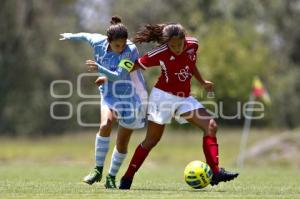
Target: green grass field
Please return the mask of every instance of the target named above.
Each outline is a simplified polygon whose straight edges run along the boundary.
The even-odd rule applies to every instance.
[[[250,165],[243,169],[235,168],[234,164],[239,148],[240,133],[229,130],[224,131],[219,135],[220,155],[221,164],[230,169],[239,171],[240,175],[236,180],[213,187],[209,186],[202,190],[193,190],[188,187],[183,180],[183,171],[186,164],[194,159],[204,160],[201,148],[202,139],[200,134],[188,132],[175,133],[168,129],[161,142],[152,152],[136,176],[132,189],[128,191],[114,190],[105,190],[103,181],[97,184],[89,186],[81,182],[82,177],[88,173],[93,164],[93,155],[94,133],[83,133],[72,136],[52,137],[34,140],[0,138],[0,198],[6,199],[11,198],[93,198],[188,198],[256,198],[284,198],[289,199],[300,198],[300,172],[296,168],[277,165],[256,167]],[[129,155],[118,177],[123,174],[135,147],[144,137],[144,131],[133,134]],[[267,131],[255,131],[250,136],[249,145],[256,142],[257,137],[267,138],[271,134]],[[105,175],[109,167],[105,166]],[[106,161],[109,163],[110,157]]]

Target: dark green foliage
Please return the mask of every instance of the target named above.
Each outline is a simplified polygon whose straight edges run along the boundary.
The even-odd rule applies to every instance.
[[[83,60],[92,58],[92,50],[88,45],[80,42],[63,42],[58,40],[60,32],[94,32],[98,30],[103,33],[109,23],[110,15],[116,14],[122,17],[124,24],[128,26],[131,37],[142,24],[151,23],[178,22],[185,26],[189,35],[192,35],[199,39],[200,49],[198,60],[198,66],[204,77],[216,83],[216,96],[215,101],[224,103],[224,115],[231,115],[235,113],[237,101],[244,102],[248,100],[253,75],[259,75],[263,79],[271,96],[272,106],[268,107],[265,119],[254,124],[293,127],[299,126],[300,117],[298,112],[300,105],[299,79],[300,25],[300,4],[298,0],[276,0],[272,1],[262,0],[244,1],[224,0],[191,0],[187,1],[177,0],[106,0],[107,12],[99,15],[101,19],[96,17],[84,22],[96,25],[90,29],[82,26],[82,14],[87,11],[81,6],[95,9],[94,2],[78,0],[2,0],[0,10],[0,135],[28,135],[43,134],[53,132],[59,133],[79,129],[76,112],[70,120],[60,121],[51,119],[49,110],[52,102],[57,101],[50,94],[50,85],[53,80],[68,80],[74,84],[74,93],[70,98],[58,100],[71,103],[75,111],[79,102],[85,100],[78,97],[76,91],[76,80],[79,74],[86,72]],[[159,68],[146,71],[145,76],[149,86],[152,87],[156,80],[159,72]],[[99,112],[96,105],[93,111],[84,112],[83,120],[97,122],[99,117]],[[98,94],[97,90],[93,83],[94,78],[89,78],[83,85],[82,89],[88,93]],[[193,82],[193,93],[201,100],[206,99],[202,89],[198,83]],[[142,54],[151,49],[154,44],[137,46]],[[222,121],[226,124],[241,125],[243,121],[239,120]],[[65,114],[66,109],[57,109],[56,115]],[[64,93],[64,88],[57,88],[58,93]],[[99,101],[98,98],[91,101]]]

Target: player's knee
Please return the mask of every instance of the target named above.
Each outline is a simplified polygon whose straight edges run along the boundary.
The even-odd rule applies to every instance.
[[[112,120],[107,120],[103,122],[101,122],[99,130],[99,133],[103,132],[107,132],[110,131],[111,127],[112,129]]]
[[[215,120],[214,119],[210,119],[208,129],[209,134],[210,134],[214,136],[216,135],[218,128],[218,126]]]
[[[158,139],[148,139],[147,141],[147,139],[143,141],[142,145],[144,145],[142,146],[148,150],[150,150],[155,147],[158,143],[160,139],[156,138]]]
[[[128,146],[128,142],[127,140],[117,139],[116,143],[116,147],[119,153],[127,153]]]
[[[126,154],[127,152],[128,144],[126,143],[121,142],[117,142],[116,147],[118,152],[121,153]]]

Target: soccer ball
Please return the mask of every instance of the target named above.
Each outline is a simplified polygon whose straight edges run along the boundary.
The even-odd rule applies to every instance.
[[[201,189],[205,187],[210,184],[212,177],[213,174],[211,168],[205,163],[201,161],[196,161],[198,160],[190,162],[185,168],[184,173],[184,178],[186,183],[191,187],[195,189]]]

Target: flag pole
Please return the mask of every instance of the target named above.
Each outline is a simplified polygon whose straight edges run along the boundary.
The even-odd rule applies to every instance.
[[[237,166],[243,169],[245,157],[245,153],[248,139],[251,126],[251,121],[253,113],[254,102],[256,97],[255,96],[251,91],[248,102],[249,106],[247,108],[243,129],[240,146],[240,152],[237,161]]]

